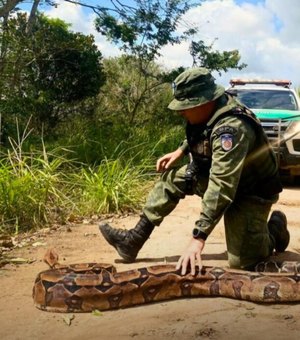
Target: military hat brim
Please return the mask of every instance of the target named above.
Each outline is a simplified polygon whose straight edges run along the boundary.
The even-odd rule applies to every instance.
[[[198,96],[194,96],[191,98],[186,98],[178,99],[174,98],[168,106],[168,108],[175,111],[179,111],[188,109],[203,105],[207,103],[215,100],[224,94],[225,90],[224,86],[219,85],[215,85],[215,87],[214,88],[210,88],[206,91],[202,91]]]

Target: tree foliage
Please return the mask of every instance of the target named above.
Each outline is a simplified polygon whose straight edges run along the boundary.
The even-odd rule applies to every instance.
[[[114,42],[119,44],[123,50],[141,58],[153,61],[159,55],[161,48],[169,44],[177,44],[194,34],[197,30],[192,26],[182,33],[178,33],[178,26],[183,15],[191,8],[196,5],[190,1],[176,0],[133,0],[133,6],[126,6],[121,3],[122,7],[117,13],[107,10],[103,10],[96,19],[96,29],[102,34]]]
[[[205,67],[211,70],[217,70],[221,75],[221,71],[227,72],[231,68],[240,70],[246,67],[248,65],[244,63],[239,64],[241,58],[238,50],[224,51],[222,52],[213,50],[213,44],[206,46],[203,40],[197,41],[199,42],[192,41],[190,47],[190,53],[193,58],[193,65],[198,66]]]
[[[100,87],[104,81],[104,76],[101,69],[101,61],[102,57],[95,44],[92,36],[85,36],[82,34],[69,32],[66,24],[58,19],[51,19],[41,16],[35,26],[34,31],[34,39],[32,39],[32,49],[34,56],[30,68],[32,80],[38,90],[46,92],[49,98],[60,102],[69,102],[83,99],[87,97],[97,95]]]
[[[2,73],[0,80],[0,108],[6,122],[10,121],[12,114],[28,120],[28,116],[33,116],[32,122],[36,122],[37,127],[43,124],[47,127],[52,128],[61,120],[69,116],[75,109],[74,105],[88,98],[97,96],[105,80],[105,76],[102,67],[102,56],[95,44],[92,36],[84,36],[83,34],[70,32],[67,24],[58,19],[49,19],[42,15],[38,15],[29,35],[27,31],[28,17],[23,13],[18,13],[18,15],[8,20],[5,28],[0,31],[0,35],[2,42],[0,60],[0,66]]]
[[[95,27],[98,31],[120,47],[125,53],[133,55],[144,61],[153,61],[161,54],[161,48],[169,44],[178,44],[184,40],[191,39],[198,30],[197,26],[192,26],[183,20],[185,14],[192,8],[200,5],[204,0],[133,0],[129,3],[122,0],[108,0],[104,3],[96,4],[88,2],[90,1],[64,0],[68,2],[88,8],[96,13]],[[191,41],[190,49],[190,53],[193,58],[193,65],[203,66],[212,70],[216,70],[220,73],[231,68],[240,70],[248,65],[240,62],[240,56],[237,50],[219,52],[213,49],[213,44],[209,45],[205,45],[203,40],[199,41]],[[25,2],[21,0],[0,1],[0,16],[15,9],[17,4]],[[33,18],[41,0],[34,0],[29,19]],[[44,0],[43,3],[57,6],[60,5],[50,0]],[[187,27],[185,31],[181,30],[183,26]],[[180,34],[178,29],[179,25],[181,25]],[[140,68],[144,63],[139,64]]]
[[[140,60],[133,56],[124,55],[120,57],[106,59],[104,62],[105,71],[107,75],[107,82],[103,87],[101,92],[100,99],[101,108],[99,110],[101,113],[101,119],[112,120],[120,122],[123,126],[136,124],[140,125],[150,121],[154,121],[158,122],[165,119],[166,108],[171,98],[171,87],[161,79],[162,71],[154,62],[148,64],[145,68],[146,74],[140,72],[139,69]]]

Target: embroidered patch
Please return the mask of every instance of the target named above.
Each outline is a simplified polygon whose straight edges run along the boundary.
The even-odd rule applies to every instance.
[[[221,136],[221,144],[224,151],[228,151],[232,149],[233,145],[233,136],[230,134],[224,134],[222,135]]]
[[[235,135],[237,133],[237,129],[233,127],[229,126],[222,126],[218,128],[213,132],[218,136],[219,136],[226,133],[229,134]]]

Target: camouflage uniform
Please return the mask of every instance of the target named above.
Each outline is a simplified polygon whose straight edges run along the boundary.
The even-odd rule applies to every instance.
[[[165,217],[175,208],[179,201],[188,194],[196,194],[202,197],[202,207],[200,217],[196,224],[201,231],[201,238],[206,239],[224,214],[225,229],[229,263],[231,267],[250,268],[259,261],[269,256],[274,248],[274,242],[269,236],[267,221],[272,204],[278,200],[278,193],[282,190],[279,179],[276,158],[259,123],[251,112],[236,101],[231,96],[224,94],[217,101],[217,107],[209,122],[202,126],[187,124],[187,140],[181,145],[181,149],[192,154],[193,161],[190,165],[168,171],[162,174],[161,178],[149,195],[143,212],[154,225],[159,225]],[[192,184],[190,188],[186,176],[187,167],[192,169]]]

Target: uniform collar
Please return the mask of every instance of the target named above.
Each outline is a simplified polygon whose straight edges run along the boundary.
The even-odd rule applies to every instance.
[[[226,93],[220,97],[218,101],[217,99],[216,107],[215,111],[208,122],[206,123],[207,127],[211,127],[221,115],[230,111],[238,106],[239,106],[237,101],[230,95]]]

